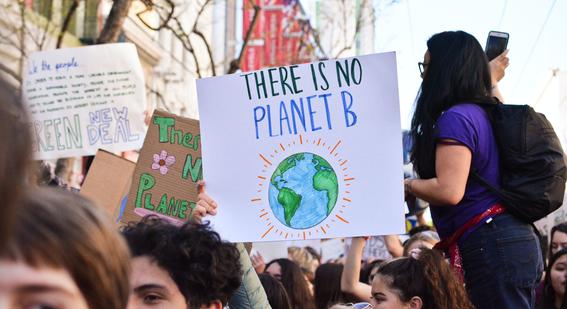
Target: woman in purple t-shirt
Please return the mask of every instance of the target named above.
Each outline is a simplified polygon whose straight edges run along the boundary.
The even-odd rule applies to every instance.
[[[496,82],[503,77],[504,70],[508,63],[506,52],[489,63],[478,41],[468,33],[458,31],[435,34],[428,41],[424,61],[419,64],[423,79],[416,103],[411,130],[413,141],[411,160],[420,179],[405,180],[406,193],[412,194],[430,203],[433,221],[442,240],[438,247],[447,253],[453,266],[462,274],[471,300],[477,308],[533,308],[535,304],[535,287],[541,275],[542,263],[538,240],[531,227],[508,214],[495,195],[478,183],[469,178],[469,171],[474,170],[498,188],[500,181],[498,149],[487,114],[476,102],[497,102],[492,96],[500,97]]]

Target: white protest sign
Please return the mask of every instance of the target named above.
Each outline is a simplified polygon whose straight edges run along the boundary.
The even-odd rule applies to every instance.
[[[405,232],[403,208],[402,135],[400,120],[395,52],[266,69],[259,71],[197,80],[202,140],[203,171],[208,193],[216,199],[220,206],[219,214],[212,219],[215,229],[225,238],[231,241],[261,241],[315,239],[369,235],[398,234]]]
[[[101,148],[113,152],[130,150],[140,148],[145,134],[145,129],[143,112],[146,106],[144,77],[135,46],[128,43],[120,43],[45,51],[29,54],[23,86],[23,95],[33,122],[31,126],[34,139],[34,158],[39,159],[51,159],[74,156],[93,155]]]

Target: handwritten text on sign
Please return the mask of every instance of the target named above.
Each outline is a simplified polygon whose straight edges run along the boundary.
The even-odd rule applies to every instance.
[[[176,116],[156,109],[153,116],[135,169],[133,182],[129,192],[127,205],[121,221],[125,223],[132,221],[137,221],[147,215],[155,215],[175,224],[179,224],[189,219],[196,205],[198,192],[195,183],[202,178],[202,162],[200,148],[199,121]]]
[[[33,53],[29,58],[24,85],[24,96],[33,120],[32,130],[35,141],[33,147],[37,159],[47,159],[94,154],[99,147],[112,151],[121,151],[139,148],[144,135],[143,112],[145,108],[145,95],[143,74],[134,45],[128,44],[107,44],[94,46],[56,50]]]
[[[347,90],[343,90],[333,95],[327,74],[336,74],[337,85],[333,88],[347,88],[353,85],[359,85],[362,81],[363,72],[361,62],[356,58],[337,61],[328,68],[325,62],[313,63],[309,64],[312,86],[315,91],[319,91],[321,93],[304,96],[298,95],[304,92],[302,85],[306,81],[301,81],[301,77],[298,73],[298,65],[275,68],[243,74],[241,75],[245,80],[248,99],[252,101],[260,101],[253,109],[253,115],[256,138],[281,136],[303,132],[315,132],[321,130],[333,130],[333,124],[331,117],[331,107],[335,106],[345,116],[342,124],[346,127],[354,126],[357,121],[357,116],[353,108],[353,95]],[[281,100],[278,105],[268,104],[262,104],[261,101],[272,100],[277,97],[284,97],[290,95],[297,95]],[[341,104],[337,106],[330,100],[339,100]]]
[[[197,81],[203,147],[204,171],[208,192],[223,208],[213,220],[215,228],[226,238],[232,241],[260,241],[329,238],[402,233],[404,229],[402,177],[402,149],[395,53],[372,55],[272,68],[220,77],[202,79]]]

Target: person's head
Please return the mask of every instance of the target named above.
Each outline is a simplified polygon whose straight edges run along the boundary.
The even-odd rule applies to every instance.
[[[225,305],[232,294],[241,285],[241,269],[238,249],[232,244],[222,241],[219,235],[210,229],[207,224],[199,224],[188,222],[181,226],[172,225],[154,216],[150,216],[137,223],[132,223],[122,228],[122,232],[132,253],[132,273],[130,282],[132,291],[127,308],[143,308],[160,305],[170,308],[220,308]]]
[[[8,232],[14,219],[14,216],[17,211],[17,205],[22,194],[30,167],[31,159],[31,136],[28,127],[28,118],[24,110],[20,97],[17,93],[16,89],[10,86],[4,79],[0,78],[0,132],[2,132],[2,145],[0,148],[0,208],[2,215],[0,215],[0,251],[8,238]]]
[[[473,309],[463,286],[440,254],[434,250],[422,249],[417,258],[407,257],[396,259],[381,265],[372,283],[372,300],[373,308],[380,308],[399,309],[405,308],[420,309]]]
[[[317,309],[326,309],[335,304],[340,303],[347,303],[356,299],[353,296],[342,292],[340,283],[344,266],[340,264],[325,263],[318,267],[315,273],[314,288],[314,296]]]
[[[434,34],[427,42],[427,49],[423,61],[425,69],[421,86],[416,102],[411,128],[412,143],[411,158],[414,168],[421,178],[431,178],[435,176],[435,161],[434,124],[442,112],[457,104],[465,102],[492,102],[491,93],[491,77],[487,58],[479,42],[471,35],[462,31],[451,31]]]
[[[122,309],[126,307],[129,293],[130,256],[125,243],[112,221],[103,212],[79,195],[61,190],[36,188],[30,191],[26,191],[15,218],[14,224],[5,250],[0,251],[0,303],[7,304],[7,308],[19,308],[25,303],[25,308],[59,308]]]
[[[544,283],[544,289],[541,302],[542,302],[542,308],[556,308],[556,304],[562,301],[565,294],[565,289],[567,282],[567,249],[561,249],[551,256],[546,272]]]
[[[259,274],[258,276],[266,294],[269,302],[272,309],[292,309],[289,297],[282,283],[270,275],[268,274]]]
[[[418,248],[425,248],[430,249],[441,240],[440,239],[437,233],[432,231],[427,231],[415,234],[406,241],[404,245],[403,256],[408,256],[411,251]]]
[[[297,264],[288,259],[277,259],[270,262],[266,265],[266,273],[281,281],[289,296],[292,308],[314,308],[314,302],[306,278]]]
[[[319,265],[319,260],[309,252],[306,248],[294,247],[288,247],[288,258],[299,266],[301,270],[304,274],[308,281],[312,282],[314,278],[315,271]]]
[[[550,236],[550,242],[549,257],[553,256],[557,252],[562,249],[567,248],[567,222],[563,222],[556,225],[551,229]]]
[[[73,171],[73,166],[75,162],[75,158],[65,158],[63,159],[58,159],[55,166],[54,171],[55,176],[60,179],[64,186],[71,186],[74,184],[73,177],[74,172]]]
[[[433,227],[429,225],[420,225],[413,227],[408,233],[408,234],[410,237],[416,234],[427,231],[435,231]]]
[[[313,258],[315,258],[318,262],[318,264],[321,264],[322,257],[321,254],[317,250],[310,246],[307,246],[303,248],[309,253],[310,253]]]
[[[377,259],[365,265],[361,271],[360,280],[358,281],[371,285],[374,277],[376,274],[380,265],[385,261],[381,259]]]

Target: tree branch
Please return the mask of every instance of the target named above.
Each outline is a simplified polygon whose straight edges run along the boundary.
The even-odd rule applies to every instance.
[[[74,0],[71,5],[67,14],[65,17],[62,27],[58,36],[56,45],[56,49],[60,49],[63,39],[63,37],[69,26],[71,20],[76,10],[79,5],[79,0]]]
[[[212,76],[216,76],[216,70],[213,55],[211,47],[206,38],[202,32],[196,29],[193,29],[193,33],[200,37],[203,42],[204,43],[207,50],[211,65],[211,70]]]
[[[199,10],[194,22],[192,30],[192,33],[196,34],[203,42],[204,43],[207,50],[211,66],[211,70],[212,76],[216,76],[216,70],[215,65],[214,58],[211,47],[205,36],[201,31],[197,29],[198,25],[198,22],[203,13],[205,9],[211,1],[212,0],[206,0],[203,4]]]
[[[164,8],[163,6],[155,4],[152,0],[141,0],[144,4],[146,6],[145,10],[136,13],[136,15],[141,22],[148,28],[155,31],[158,31],[164,28],[168,28],[167,26],[169,22],[172,18],[175,11],[175,4],[170,0],[165,0],[169,8]],[[142,17],[144,13],[152,11],[155,7],[157,12],[160,19],[160,23],[158,27],[154,27],[148,24]],[[159,10],[163,10],[167,11],[165,18],[160,14]]]
[[[97,44],[101,44],[113,42],[116,42],[120,33],[125,19],[127,15],[132,2],[132,0],[114,0],[113,5],[102,30],[97,40]]]
[[[228,70],[227,74],[231,74],[235,72],[240,69],[240,65],[246,48],[250,39],[253,30],[257,22],[259,15],[261,9],[260,6],[256,5],[254,1],[249,0],[254,10],[254,14],[251,22],[243,41],[243,43],[238,57],[230,62],[229,70]]]
[[[334,58],[339,58],[343,52],[344,52],[351,49],[354,45],[357,37],[362,27],[362,13],[366,7],[367,3],[368,3],[367,0],[363,0],[360,4],[360,6],[356,15],[354,33],[349,44],[344,46],[335,56]],[[344,27],[345,29],[345,43],[346,41],[346,23]],[[346,11],[346,7],[345,10],[343,11]]]
[[[21,84],[22,80],[21,76],[11,69],[0,62],[0,70],[6,73],[15,79]]]
[[[167,25],[167,26],[182,43],[184,47],[188,50],[192,57],[195,63],[196,69],[196,73],[199,78],[203,78],[200,69],[200,64],[195,51],[192,44],[189,36],[184,30],[181,23],[176,16],[171,19],[175,21],[178,30],[172,28],[171,26]]]

